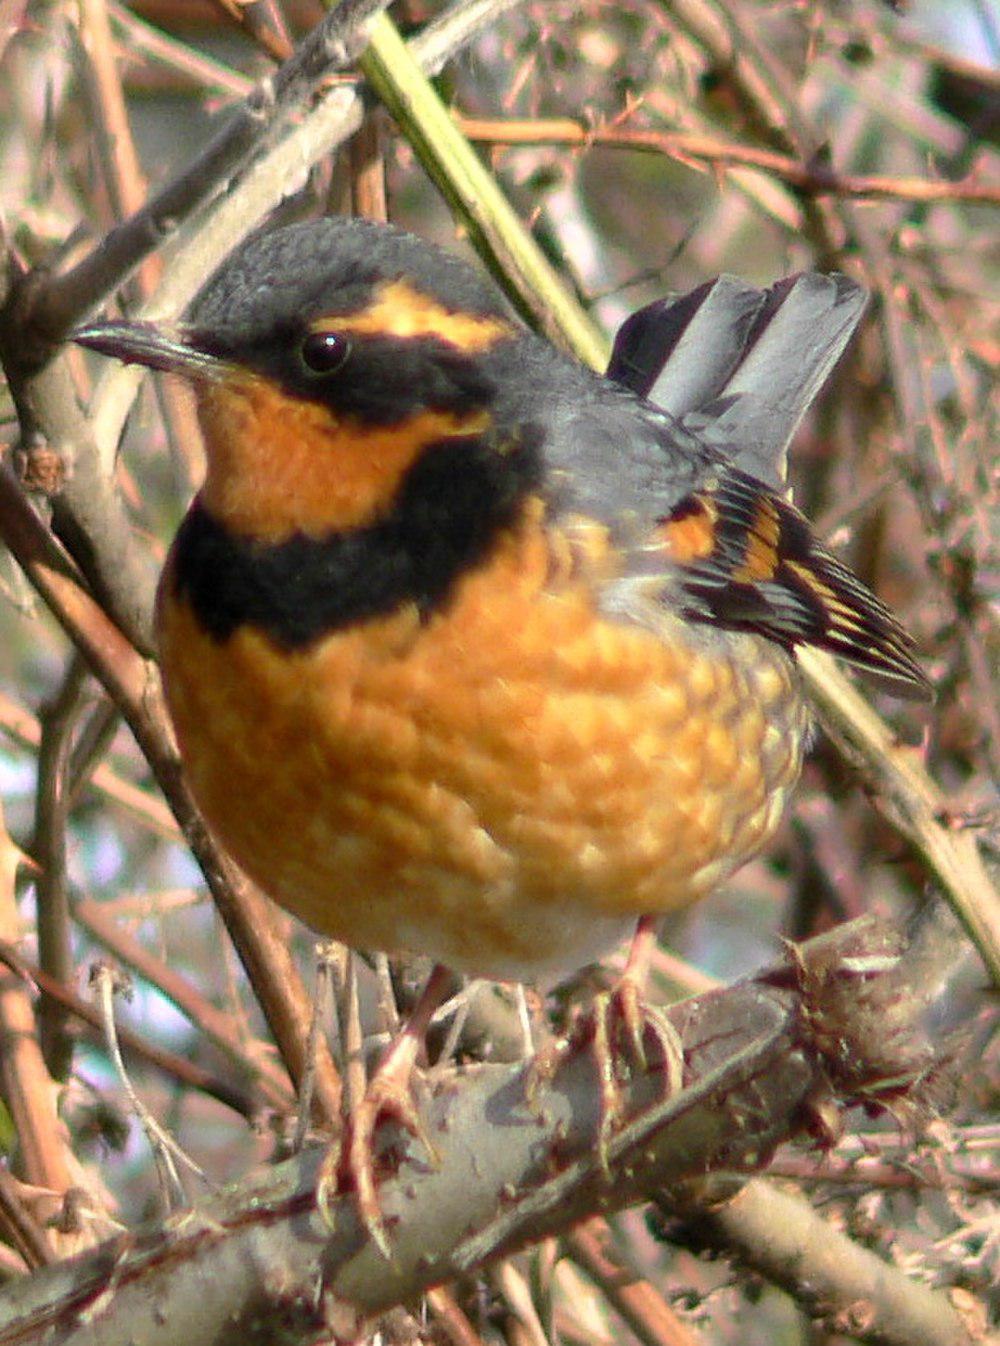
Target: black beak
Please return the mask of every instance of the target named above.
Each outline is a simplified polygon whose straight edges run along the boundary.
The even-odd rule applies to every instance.
[[[71,339],[79,344],[127,363],[135,363],[160,371],[177,373],[190,379],[208,380],[219,379],[231,371],[231,364],[224,358],[205,349],[199,343],[196,333],[182,327],[159,326],[151,323],[120,321],[104,321],[84,325],[70,333]]]

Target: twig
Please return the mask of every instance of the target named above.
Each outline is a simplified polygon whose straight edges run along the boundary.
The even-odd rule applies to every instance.
[[[510,1258],[500,1262],[490,1270],[490,1280],[500,1297],[500,1302],[505,1305],[512,1321],[504,1335],[511,1346],[553,1346],[541,1322],[527,1279]]]
[[[804,163],[792,157],[749,145],[729,142],[716,137],[685,132],[637,130],[615,127],[593,127],[565,118],[523,120],[455,116],[460,129],[474,142],[504,145],[531,145],[554,144],[590,148],[594,146],[659,154],[684,162],[693,158],[710,164],[752,167],[772,174],[804,193],[863,199],[881,199],[917,202],[960,201],[1000,205],[1000,185],[977,181],[972,174],[959,181],[846,174],[814,161]]]
[[[56,696],[42,711],[42,737],[39,751],[35,830],[31,850],[39,868],[36,882],[39,959],[42,970],[58,982],[70,982],[74,969],[70,931],[66,841],[69,809],[68,772],[73,732],[83,707],[87,670],[77,651],[70,656],[63,682]],[[39,1025],[43,1054],[53,1079],[64,1080],[68,1075],[74,1050],[62,1008],[50,1001],[41,1008]]]
[[[235,24],[246,31],[254,42],[275,61],[286,61],[292,53],[292,47],[280,12],[273,0],[213,0],[217,7]]]
[[[183,1166],[207,1183],[207,1176],[198,1164],[181,1147],[145,1106],[132,1085],[120,1051],[114,1016],[113,999],[115,994],[131,994],[131,985],[128,979],[105,964],[97,964],[91,970],[91,985],[95,987],[103,1026],[106,1048],[133,1113],[142,1125],[154,1155],[158,1172],[161,1176],[164,1205],[168,1211],[171,1207],[167,1177],[186,1200],[186,1194],[174,1161],[178,1160]]]
[[[207,88],[240,98],[246,97],[253,86],[253,81],[227,66],[193,50],[189,45],[176,40],[137,16],[117,0],[110,0],[108,8],[111,17],[128,47],[152,61],[160,62],[181,75],[197,88]]]
[[[969,1346],[970,1338],[944,1296],[910,1278],[901,1277],[875,1255],[826,1223],[807,1203],[763,1179],[753,1179],[727,1204],[697,1216],[699,1239],[707,1237],[718,1247],[737,1256],[740,1262],[785,1289],[828,1330],[881,1346]],[[672,1217],[676,1212],[667,1204],[666,1210]]]
[[[476,1332],[471,1323],[456,1301],[451,1291],[443,1287],[429,1289],[426,1295],[426,1301],[433,1314],[442,1334],[452,1346],[484,1346],[483,1338]]]
[[[388,220],[388,207],[385,178],[385,160],[382,144],[382,130],[380,114],[373,110],[349,142],[352,213],[367,218],[383,221]]]
[[[260,1104],[243,1089],[176,1054],[156,1046],[126,1025],[118,1028],[119,1041],[127,1054],[152,1066],[189,1088],[211,1096],[246,1119],[251,1120],[260,1112]],[[70,987],[54,981],[21,957],[14,944],[0,937],[0,962],[12,971],[20,983],[22,992],[26,986],[36,986],[42,996],[63,1006],[85,1025],[94,1030],[94,1042],[102,1042],[102,1020],[95,1008]],[[25,1134],[36,1140],[40,1132],[37,1128]]]
[[[28,988],[19,976],[5,972],[0,977],[0,1090],[18,1143],[20,1172],[30,1184],[52,1190],[57,1199],[70,1187],[70,1161],[66,1133],[57,1115],[55,1087],[40,1049],[37,1021]],[[20,937],[20,924],[15,898],[16,873],[23,859],[6,830],[0,808],[0,941],[13,941]]]
[[[342,957],[342,946],[330,941],[315,945],[315,979],[305,1067],[298,1091],[296,1124],[292,1140],[292,1153],[298,1153],[304,1145],[311,1121],[316,1075],[321,1052],[324,1048],[324,1030],[330,1014],[332,1001],[331,992],[335,964]]]
[[[105,911],[106,904],[82,899],[73,905],[74,920],[119,960],[156,988],[210,1041],[223,1052],[256,1087],[270,1106],[280,1111],[288,1110],[291,1102],[287,1079],[274,1063],[248,1052],[236,1035],[232,1016],[218,1009],[183,976],[125,932]]]
[[[828,656],[809,648],[799,653],[799,662],[824,725],[847,760],[859,764],[876,804],[897,830],[914,845],[973,940],[995,983],[1000,985],[1000,897],[990,879],[972,831],[948,829],[945,799],[916,759],[916,754],[901,747],[887,726]]]
[[[263,141],[267,141],[314,97],[319,84],[354,60],[363,41],[362,30],[387,0],[345,0],[305,40],[294,57],[256,86],[234,117],[196,160],[119,228],[106,235],[99,246],[68,273],[46,279],[30,297],[31,324],[39,335],[57,343],[71,326],[105,298],[142,259],[176,230],[177,224],[213,196],[250,156],[261,154]]]
[[[160,798],[124,779],[105,763],[98,763],[88,778],[87,786],[122,808],[152,831],[168,840],[178,840],[180,833],[176,820]],[[42,729],[36,717],[0,691],[0,729],[25,748],[38,749],[41,743]]]
[[[648,1346],[697,1346],[701,1339],[677,1314],[653,1285],[615,1262],[608,1252],[609,1232],[606,1222],[600,1217],[594,1217],[564,1234],[562,1241],[567,1253],[600,1289],[609,1302],[627,1323],[640,1342]]]
[[[106,0],[80,0],[80,38],[88,61],[81,63],[86,77],[80,82],[92,105],[88,123],[93,126],[105,184],[109,194],[115,219],[120,220],[140,208],[146,196],[146,182],[139,163],[114,50]],[[156,282],[161,267],[157,258],[148,258],[143,264],[139,282],[144,293],[148,292]]]
[[[45,1231],[29,1213],[20,1197],[17,1182],[6,1168],[0,1167],[0,1236],[20,1254],[29,1269],[35,1269],[41,1266],[48,1265],[57,1260],[57,1256],[50,1245]]]

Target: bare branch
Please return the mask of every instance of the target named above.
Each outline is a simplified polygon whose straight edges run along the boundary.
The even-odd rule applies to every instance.
[[[707,135],[584,125],[567,118],[519,120],[513,119],[458,117],[458,125],[472,141],[506,146],[556,144],[586,148],[595,146],[659,154],[682,161],[698,160],[710,164],[752,167],[772,174],[808,195],[921,202],[966,201],[1000,206],[1000,185],[982,179],[982,175],[970,174],[960,180],[905,178],[841,173],[818,161],[805,162],[768,150]]]
[[[344,1337],[359,1333],[370,1316],[600,1211],[623,1207],[664,1186],[678,1199],[685,1181],[692,1200],[731,1195],[743,1185],[736,1173],[757,1169],[781,1137],[800,1131],[817,1103],[850,1056],[848,1096],[877,1099],[887,1067],[908,1077],[927,1054],[911,1001],[908,1015],[897,971],[902,948],[892,936],[865,921],[803,947],[788,964],[758,979],[675,1006],[668,1012],[685,1045],[687,1087],[665,1101],[657,1068],[629,1085],[629,1120],[610,1142],[611,1179],[604,1174],[594,1151],[597,1100],[589,1051],[578,1052],[526,1103],[524,1067],[482,1066],[436,1076],[421,1107],[442,1158],[436,1170],[396,1132],[391,1149],[395,1176],[385,1178],[380,1195],[392,1232],[392,1261],[387,1263],[372,1245],[363,1243],[349,1192],[322,1213],[316,1209],[316,1174],[323,1157],[313,1150],[176,1221],[163,1233],[113,1241],[88,1261],[42,1273],[10,1293],[0,1311],[0,1340],[30,1345],[59,1324],[65,1346],[84,1342],[71,1325],[85,1316],[87,1346],[115,1346],[137,1337],[148,1343],[237,1343],[247,1321],[281,1322],[289,1340],[325,1331]],[[891,1003],[899,1016],[894,1055],[865,1062],[864,1047]],[[943,1299],[935,1298],[942,1343],[965,1342],[960,1322]],[[910,1283],[886,1265],[881,1282],[899,1294]],[[850,969],[860,959],[867,969],[862,981]],[[805,968],[808,988],[794,985]]]

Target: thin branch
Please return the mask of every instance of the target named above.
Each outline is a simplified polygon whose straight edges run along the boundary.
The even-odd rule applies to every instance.
[[[644,1346],[697,1346],[701,1339],[676,1313],[654,1286],[615,1261],[609,1250],[609,1229],[602,1217],[595,1217],[564,1234],[562,1241],[567,1253],[597,1286]]]
[[[353,61],[364,43],[363,28],[388,0],[346,0],[309,34],[293,58],[256,86],[239,110],[196,160],[120,227],[107,234],[98,247],[68,273],[42,279],[29,301],[32,328],[55,344],[70,327],[104,299],[141,260],[176,231],[177,223],[214,196],[249,157],[261,154],[263,143],[273,144],[273,137],[314,98],[319,86]]]
[[[274,0],[214,0],[215,5],[233,22],[247,33],[250,37],[271,59],[279,62],[287,60],[291,54],[292,48],[282,16]]]
[[[106,763],[99,763],[88,777],[87,788],[98,793],[124,810],[144,826],[165,839],[175,841],[179,839],[180,833],[176,820],[161,799],[120,776]],[[37,718],[0,691],[0,729],[23,747],[34,750],[41,746],[42,728]]]
[[[452,1346],[485,1346],[483,1339],[475,1330],[468,1318],[458,1304],[452,1292],[443,1286],[428,1290],[425,1298],[443,1338]]]
[[[806,1202],[763,1179],[753,1179],[727,1204],[696,1216],[699,1245],[706,1240],[789,1293],[828,1331],[880,1346],[968,1346],[971,1340],[959,1317],[944,1295],[897,1271],[824,1220]],[[671,1217],[676,1213],[668,1203],[666,1208]]]
[[[0,976],[0,1091],[17,1141],[19,1172],[30,1184],[53,1191],[56,1200],[69,1189],[71,1160],[66,1132],[57,1114],[57,1091],[42,1054],[33,1003],[27,987],[18,976],[5,971]],[[0,810],[0,940],[16,940],[20,934],[20,921],[15,898],[15,875],[23,859],[6,830]]]
[[[87,60],[83,63],[86,77],[80,82],[91,105],[88,123],[96,129],[95,137],[104,179],[111,201],[115,219],[119,220],[140,208],[148,192],[133,138],[112,37],[106,0],[80,0],[80,37]],[[143,288],[148,291],[154,285],[159,272],[159,263],[154,259],[147,259],[141,277]]]
[[[824,726],[847,761],[855,763],[869,786],[876,805],[917,850],[970,935],[996,985],[1000,985],[1000,896],[988,873],[973,829],[955,829],[948,827],[946,801],[918,761],[915,751],[901,747],[888,727],[833,662],[832,658],[809,648],[799,653],[799,662]]]
[[[70,930],[66,837],[69,809],[68,771],[73,733],[83,708],[87,668],[75,650],[71,655],[58,693],[42,710],[42,736],[38,759],[35,830],[30,850],[39,868],[35,883],[37,906],[37,932],[41,970],[58,982],[70,982],[74,969]],[[48,1002],[39,1015],[40,1040],[48,1069],[55,1080],[66,1080],[72,1063],[73,1045],[61,1006]]]
[[[27,1268],[34,1269],[57,1261],[57,1255],[51,1247],[45,1230],[30,1214],[21,1198],[17,1181],[6,1168],[0,1167],[0,1237],[20,1254]]]
[[[240,1073],[253,1082],[272,1108],[288,1111],[293,1103],[286,1076],[271,1062],[264,1058],[251,1056],[235,1031],[233,1016],[218,1009],[174,968],[150,952],[107,914],[104,903],[83,899],[74,904],[73,913],[75,921],[119,960],[155,988],[177,1008],[180,1013],[239,1068]]]
[[[804,163],[788,155],[711,136],[684,132],[641,130],[586,125],[569,118],[523,119],[455,117],[460,128],[473,142],[511,146],[554,144],[588,149],[595,146],[657,154],[681,161],[699,160],[713,165],[731,165],[761,169],[808,195],[921,202],[961,201],[1000,205],[1000,185],[978,180],[973,173],[958,181],[848,174],[834,170],[815,160]]]
[[[150,61],[159,62],[179,74],[195,88],[215,90],[227,95],[244,98],[254,86],[252,80],[223,64],[195,51],[187,44],[174,39],[157,28],[141,19],[118,0],[109,0],[109,13],[123,40],[123,45]]]
[[[118,1030],[119,1041],[129,1057],[155,1068],[187,1087],[213,1097],[249,1121],[260,1113],[261,1101],[254,1098],[244,1089],[170,1051],[156,1046],[134,1030],[122,1025]],[[17,979],[22,993],[27,994],[27,987],[36,986],[43,999],[60,1005],[91,1030],[91,1039],[101,1045],[104,1041],[101,1018],[94,1006],[79,996],[72,987],[55,981],[20,955],[15,944],[4,937],[0,937],[0,961]]]

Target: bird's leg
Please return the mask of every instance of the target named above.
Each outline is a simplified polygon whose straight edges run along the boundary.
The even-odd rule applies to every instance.
[[[537,1054],[529,1070],[526,1087],[529,1103],[541,1082],[554,1076],[557,1068],[584,1043],[588,1043],[597,1068],[600,1098],[597,1146],[599,1162],[606,1173],[609,1169],[608,1146],[614,1131],[624,1118],[624,1092],[620,1079],[624,1066],[645,1074],[652,1069],[648,1044],[652,1040],[657,1072],[662,1076],[664,1096],[669,1096],[681,1087],[683,1055],[678,1036],[668,1020],[645,1000],[645,984],[657,932],[657,918],[650,916],[639,918],[623,973],[611,990],[597,995],[570,1038]]]
[[[615,1127],[621,1121],[624,1110],[623,1097],[617,1066],[622,1061],[644,1073],[650,1069],[646,1043],[647,1035],[651,1036],[655,1044],[657,1060],[662,1063],[664,1095],[668,1097],[681,1086],[683,1059],[682,1048],[675,1031],[667,1019],[644,999],[650,962],[657,938],[657,917],[645,915],[639,918],[630,946],[625,967],[614,988],[595,997],[593,1008],[593,1032],[592,1047],[600,1083],[600,1117],[598,1152],[602,1167],[608,1171],[608,1145]],[[622,1034],[625,1039],[620,1050],[617,1041]]]
[[[353,1179],[356,1207],[360,1220],[373,1241],[387,1259],[390,1255],[390,1247],[376,1189],[374,1144],[377,1127],[384,1115],[392,1117],[421,1143],[433,1163],[438,1161],[437,1153],[423,1124],[413,1096],[412,1077],[415,1064],[433,1015],[448,993],[451,983],[451,973],[439,963],[433,969],[414,1009],[402,1031],[392,1044],[351,1111],[347,1144],[340,1161],[341,1174]],[[337,1173],[325,1170],[320,1180],[319,1203],[325,1205],[325,1195]]]

